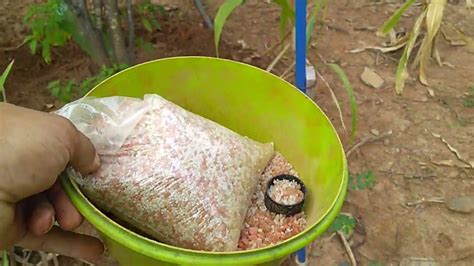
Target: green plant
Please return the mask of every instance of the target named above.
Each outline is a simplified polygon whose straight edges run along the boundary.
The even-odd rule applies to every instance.
[[[2,253],[2,257],[1,260],[2,264],[0,265],[5,266],[9,266],[9,262],[8,255],[6,250],[5,249]]]
[[[217,56],[219,55],[218,48],[220,40],[220,37],[225,23],[227,19],[233,11],[236,8],[241,5],[246,1],[243,0],[226,0],[219,8],[215,18],[214,21],[214,41],[216,49],[216,52]]]
[[[4,85],[9,74],[11,70],[14,63],[14,60],[12,60],[4,71],[0,77],[0,92],[2,96],[2,101],[6,102],[7,101],[6,96],[5,89]]]
[[[376,261],[369,261],[367,265],[370,266],[383,266],[383,263]]]
[[[157,30],[161,30],[161,26],[160,23],[157,18],[157,15],[166,15],[166,11],[162,5],[151,3],[151,1],[149,0],[143,0],[142,2],[136,5],[136,10],[145,29],[149,32],[151,32]]]
[[[474,106],[474,85],[471,85],[469,89],[470,89],[469,93],[468,94],[463,101],[463,103],[464,107],[473,108]]]
[[[349,177],[349,188],[352,190],[362,190],[364,189],[373,187],[375,183],[375,177],[371,171],[366,171],[368,172],[364,172],[357,174],[354,178],[354,176],[350,174]]]
[[[166,13],[161,5],[154,4],[149,0],[143,0],[132,7],[132,0],[126,0],[125,16],[121,16],[121,11],[118,6],[117,0],[47,0],[46,2],[31,5],[24,18],[24,22],[30,30],[31,34],[27,36],[24,42],[28,44],[33,55],[40,50],[42,56],[46,63],[50,63],[52,59],[51,52],[53,47],[62,46],[72,40],[78,44],[99,66],[105,65],[110,67],[114,64],[133,64],[134,56],[136,40],[134,28],[134,12],[138,15],[135,19],[139,19],[148,32],[162,29],[156,15]],[[127,37],[124,32],[128,31]]]
[[[335,64],[328,64],[328,65],[337,75],[341,80],[343,82],[343,86],[349,96],[349,100],[351,107],[351,134],[352,140],[355,136],[357,125],[357,104],[354,92],[351,84],[345,72],[339,65]],[[339,102],[335,101],[336,106],[339,106]]]
[[[46,63],[51,63],[51,47],[56,46],[61,46],[67,43],[71,37],[71,33],[68,25],[67,14],[67,7],[59,0],[49,0],[45,3],[35,4],[30,6],[25,15],[23,20],[31,30],[31,34],[25,38],[25,42],[28,43],[31,53],[34,54],[41,48],[41,54]]]
[[[339,214],[331,225],[328,229],[328,233],[333,233],[337,231],[342,231],[345,235],[349,235],[350,233],[354,228],[356,223],[355,219],[348,215],[344,214]]]
[[[111,67],[107,67],[103,66],[98,74],[92,77],[86,79],[80,83],[78,83],[74,80],[70,80],[66,81],[57,80],[53,81],[48,84],[48,88],[53,96],[61,101],[66,103],[71,101],[76,97],[80,97],[84,95],[95,86],[107,78],[120,71],[128,67],[126,65],[114,65]]]

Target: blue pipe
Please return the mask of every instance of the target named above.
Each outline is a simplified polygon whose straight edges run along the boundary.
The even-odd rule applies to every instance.
[[[299,90],[306,94],[306,15],[307,11],[306,10],[307,4],[307,0],[295,0],[295,41],[296,54],[295,71],[295,84]],[[300,265],[306,265],[306,252],[305,247],[296,252],[297,263]]]
[[[306,16],[307,10],[306,12],[307,0],[295,0],[295,9],[296,19],[295,27],[296,57],[295,84],[302,92],[306,93]]]

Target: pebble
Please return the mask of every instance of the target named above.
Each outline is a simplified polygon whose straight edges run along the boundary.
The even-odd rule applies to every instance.
[[[455,197],[449,200],[446,205],[447,205],[448,209],[453,210],[451,211],[462,213],[466,213],[466,214],[474,212],[474,197],[464,196],[458,196],[460,197]]]

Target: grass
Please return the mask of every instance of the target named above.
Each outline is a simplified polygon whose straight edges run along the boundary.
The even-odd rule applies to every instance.
[[[474,84],[470,86],[469,89],[468,95],[464,98],[463,102],[463,106],[467,108],[474,108]]]

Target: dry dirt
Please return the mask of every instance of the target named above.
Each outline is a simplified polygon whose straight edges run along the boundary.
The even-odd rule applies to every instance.
[[[389,137],[362,145],[348,158],[350,172],[354,174],[370,170],[376,175],[376,182],[374,188],[349,192],[343,211],[353,214],[357,221],[355,231],[349,242],[357,262],[361,265],[378,262],[384,265],[416,265],[417,258],[426,263],[431,260],[441,265],[474,265],[474,213],[464,214],[451,211],[442,203],[428,202],[433,199],[449,199],[459,196],[474,196],[474,169],[435,164],[443,161],[459,163],[456,157],[442,140],[432,135],[438,134],[468,161],[474,161],[474,109],[463,106],[470,86],[474,85],[474,51],[465,46],[452,46],[442,39],[438,42],[442,58],[449,66],[440,67],[432,62],[429,67],[430,87],[423,86],[416,79],[416,72],[412,71],[412,77],[407,83],[403,95],[397,96],[394,90],[394,75],[399,52],[388,55],[369,51],[353,54],[347,51],[368,45],[379,45],[380,41],[374,32],[402,1],[357,1],[331,0],[324,24],[316,28],[313,44],[309,51],[309,59],[331,85],[343,107],[344,121],[350,121],[350,111],[348,99],[340,81],[322,61],[336,62],[344,68],[354,88],[358,105],[358,127],[355,141],[351,144],[349,137],[342,129],[338,113],[327,89],[320,81],[311,92],[312,96],[333,121],[347,149],[375,133],[393,132]],[[46,88],[47,83],[58,78],[80,80],[92,74],[96,69],[81,51],[73,45],[54,50],[52,65],[45,65],[38,56],[32,56],[26,47],[14,48],[21,40],[21,13],[28,1],[7,1],[0,2],[0,30],[2,34],[0,53],[0,69],[4,68],[11,58],[16,58],[15,68],[6,85],[10,102],[46,111],[46,104],[61,104],[52,98]],[[278,27],[278,9],[264,1],[251,0],[232,15],[224,31],[221,51],[224,57],[247,62],[265,68],[278,53],[278,49],[259,57],[279,40]],[[200,18],[195,11],[178,9],[163,25],[164,31],[150,37],[156,48],[151,54],[139,54],[139,61],[178,55],[214,55],[212,33],[202,27]],[[349,265],[349,258],[338,237],[326,235],[315,241],[310,256],[310,265]],[[462,29],[466,35],[474,37],[474,10],[465,10],[464,1],[452,1],[446,11],[446,21]],[[386,81],[380,89],[370,88],[361,81],[360,76],[366,66],[373,69]],[[274,73],[280,74],[294,61],[289,54],[274,68]],[[409,29],[417,14],[415,8],[409,17],[403,17],[402,26]],[[217,4],[211,2],[210,13],[214,14]]]

